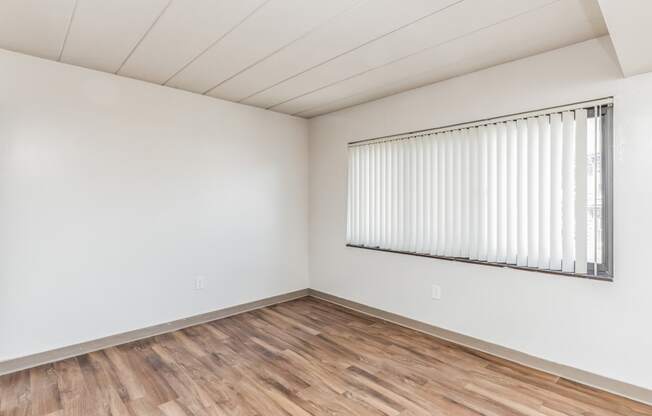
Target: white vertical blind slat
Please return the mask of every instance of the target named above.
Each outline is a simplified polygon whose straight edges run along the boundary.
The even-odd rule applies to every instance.
[[[424,237],[422,247],[422,253],[429,253],[430,251],[432,235],[431,218],[431,197],[432,187],[431,183],[432,179],[431,170],[432,162],[431,157],[432,153],[431,148],[431,139],[429,135],[423,138],[423,147],[422,149],[424,161],[422,168],[424,181],[423,182],[423,223]]]
[[[480,201],[479,194],[479,157],[477,127],[469,129],[470,153],[470,211],[470,232],[469,237],[470,243],[469,258],[473,260],[478,260],[478,243],[479,235],[478,231],[479,225]]]
[[[562,170],[563,154],[562,152],[563,136],[562,115],[558,113],[550,115],[551,135],[551,148],[550,159],[551,173],[550,177],[551,183],[550,208],[551,206],[550,221],[550,270],[561,270],[562,258]]]
[[[538,155],[539,151],[539,132],[537,118],[528,118],[527,138],[528,148],[528,184],[527,188],[528,196],[527,210],[528,214],[528,256],[527,267],[537,267],[539,256],[539,159]]]
[[[518,196],[517,187],[517,165],[518,161],[517,152],[517,128],[514,120],[506,123],[506,198],[506,236],[507,240],[506,247],[506,262],[509,264],[516,264],[517,260],[518,246],[518,229],[517,200]]]
[[[603,215],[603,211],[600,205],[603,198],[602,179],[600,174],[602,169],[603,141],[602,133],[603,125],[603,121],[600,115],[602,111],[602,106],[595,106],[594,121],[595,133],[592,141],[593,145],[594,159],[592,163],[592,168],[593,180],[592,187],[594,193],[592,203],[594,207],[592,226],[593,230],[593,252],[591,253],[593,257],[593,275],[597,275],[599,271],[599,266],[603,261],[602,251],[600,242],[603,240],[603,231],[600,223]]]
[[[539,131],[539,261],[538,267],[541,269],[548,269],[550,264],[550,220],[551,204],[550,197],[551,193],[550,184],[550,170],[551,172],[550,159],[550,121],[548,116],[543,115],[538,117]]]
[[[487,126],[488,134],[488,152],[487,159],[488,163],[487,184],[488,205],[487,216],[487,261],[492,262],[497,262],[498,240],[498,199],[497,154],[497,128],[495,124]]]
[[[410,243],[407,250],[411,252],[416,252],[418,211],[417,170],[417,138],[411,140],[410,153],[410,187],[411,191],[410,212]]]
[[[454,146],[450,132],[445,133],[446,153],[446,171],[445,175],[446,181],[446,240],[445,256],[453,256],[454,232],[454,214],[455,204],[454,181]]]
[[[405,229],[405,202],[406,198],[404,174],[404,166],[405,162],[404,158],[405,141],[398,141],[396,144],[397,165],[396,166],[397,196],[396,224],[397,232],[395,247],[396,250],[403,250]]]
[[[375,206],[374,202],[375,198],[375,176],[374,172],[375,154],[375,146],[370,146],[368,154],[367,167],[368,189],[368,206],[367,206],[369,218],[369,239],[368,243],[371,247],[375,245]]]
[[[468,258],[469,254],[470,216],[470,161],[469,130],[465,129],[462,130],[461,149],[461,167],[462,195],[461,199],[462,209],[461,227],[460,250],[460,256],[464,258]]]
[[[394,141],[390,142],[391,152],[391,191],[392,195],[391,208],[391,226],[390,249],[398,249],[398,234],[399,226],[398,228],[399,218],[399,203],[400,195],[398,190],[399,184],[398,171],[399,173],[398,160],[398,142]]]
[[[355,191],[354,200],[354,240],[355,244],[360,245],[362,236],[361,217],[362,217],[361,210],[362,197],[361,176],[361,155],[360,157],[361,149],[359,148],[353,148],[354,160],[354,177],[355,181],[354,186]]]
[[[386,208],[385,204],[386,192],[386,179],[385,175],[386,169],[386,162],[385,143],[383,142],[379,144],[379,154],[380,154],[378,167],[379,185],[379,197],[378,201],[379,207],[379,239],[378,246],[381,248],[386,248],[385,242],[386,232]]]
[[[437,168],[438,164],[438,142],[435,135],[430,136],[431,158],[430,174],[432,178],[431,183],[431,226],[432,232],[431,243],[429,252],[433,255],[437,253],[437,248],[439,239],[438,218],[438,203],[439,199],[438,188],[438,172]]]
[[[374,203],[376,218],[375,231],[376,237],[375,246],[379,248],[382,240],[382,223],[381,204],[383,188],[383,178],[380,172],[380,166],[382,162],[382,143],[380,143],[374,147],[376,147],[376,158],[374,166],[375,187],[376,185]]]
[[[411,210],[412,200],[411,177],[411,170],[410,166],[411,160],[411,155],[412,139],[404,141],[403,146],[403,175],[404,197],[403,224],[403,243],[401,249],[403,251],[409,251],[411,240]]]
[[[354,202],[356,193],[355,192],[355,153],[349,149],[348,153],[349,161],[348,168],[349,168],[347,180],[348,191],[347,212],[347,244],[355,244],[355,202]]]
[[[462,206],[461,202],[462,188],[461,155],[461,130],[455,130],[451,137],[453,149],[453,172],[452,176],[453,184],[453,225],[454,229],[453,231],[452,254],[453,257],[459,257],[461,252],[461,234]]]
[[[423,145],[424,137],[419,137],[416,141],[415,145],[416,147],[416,161],[415,165],[416,171],[416,240],[415,252],[419,253],[423,253],[425,224],[424,213],[424,183],[425,179],[423,173],[424,158]]]
[[[376,179],[375,205],[376,219],[376,246],[380,247],[382,240],[382,207],[383,189],[384,187],[381,166],[383,162],[382,156],[382,143],[379,143],[376,147],[375,175]]]
[[[517,120],[517,153],[518,157],[517,168],[517,236],[518,240],[517,247],[517,266],[526,266],[528,261],[528,243],[529,239],[528,230],[529,226],[528,211],[528,195],[527,186],[529,182],[528,177],[528,153],[527,122],[523,119]]]
[[[375,246],[375,227],[376,223],[375,212],[375,158],[376,149],[375,146],[370,146],[368,160],[368,204],[369,226],[369,246]]]
[[[479,184],[480,190],[480,201],[479,230],[479,238],[478,259],[482,261],[486,261],[488,252],[488,237],[487,232],[488,210],[488,171],[489,167],[488,162],[488,151],[487,128],[482,125],[479,129],[480,165]]]
[[[346,236],[346,240],[347,244],[352,243],[352,231],[353,223],[352,219],[353,211],[353,183],[354,181],[352,177],[353,173],[353,156],[352,152],[348,152],[347,157],[348,164],[347,167],[347,213]]]
[[[412,204],[411,168],[411,156],[412,140],[405,140],[403,158],[403,170],[404,174],[403,178],[404,186],[404,210],[403,215],[404,231],[402,251],[409,251],[411,242],[412,234],[411,222]]]
[[[576,132],[575,149],[575,255],[575,273],[583,274],[587,272],[587,111],[583,109],[575,111]]]
[[[385,199],[384,203],[385,207],[385,248],[390,248],[391,234],[391,224],[392,214],[391,209],[392,193],[391,166],[392,160],[391,147],[391,143],[387,141],[385,148]]]
[[[361,229],[360,244],[364,245],[368,245],[368,234],[369,236],[368,224],[369,218],[367,210],[368,205],[367,196],[368,198],[367,189],[368,191],[367,182],[368,177],[367,172],[367,156],[369,151],[369,147],[362,147],[360,154],[360,167],[361,197],[360,218],[361,222],[360,227]]]
[[[377,243],[377,183],[376,166],[378,153],[377,150],[377,146],[372,146],[370,154],[369,167],[370,189],[369,203],[370,217],[370,245],[376,247]]]
[[[562,272],[574,272],[575,234],[575,209],[574,202],[575,176],[573,168],[575,161],[575,127],[574,112],[569,111],[562,113],[563,134],[562,179]]]
[[[497,152],[497,219],[497,250],[496,261],[500,263],[505,263],[507,256],[507,165],[506,149],[507,145],[507,132],[505,123],[499,123],[497,126],[497,144],[496,148]]]
[[[438,148],[438,166],[437,168],[438,176],[438,236],[437,255],[442,256],[445,254],[446,248],[446,237],[447,239],[446,227],[446,156],[447,151],[445,134],[437,134]]]
[[[346,243],[353,244],[357,244],[356,233],[357,220],[356,207],[357,191],[356,187],[357,183],[356,172],[356,149],[349,149],[348,153],[351,159],[350,166],[349,187],[350,185],[350,199],[349,203],[350,211],[348,218],[350,222],[350,227],[351,233],[350,238]]]

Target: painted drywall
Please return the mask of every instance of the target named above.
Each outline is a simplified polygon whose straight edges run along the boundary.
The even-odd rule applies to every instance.
[[[652,309],[648,235],[652,234],[652,176],[650,126],[652,122],[652,74],[623,79],[609,38],[604,37],[509,63],[312,119],[310,125],[310,274],[312,288],[527,353],[539,357],[647,388],[652,388]],[[614,168],[615,282],[609,283],[345,247],[347,142],[354,140],[469,121],[597,98],[615,96],[615,155]],[[442,286],[442,300],[431,300],[431,284]]]
[[[308,153],[306,120],[124,78],[0,50],[0,360],[23,356],[264,298],[308,287],[307,245],[308,211],[307,169]],[[194,289],[197,275],[206,279],[203,291]]]

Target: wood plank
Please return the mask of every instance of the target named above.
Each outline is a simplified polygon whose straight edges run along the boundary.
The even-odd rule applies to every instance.
[[[370,317],[324,301],[308,297],[215,321],[0,377],[0,416],[140,416],[317,415],[402,416],[452,415],[460,416],[652,416],[652,407],[585,386],[409,329]]]

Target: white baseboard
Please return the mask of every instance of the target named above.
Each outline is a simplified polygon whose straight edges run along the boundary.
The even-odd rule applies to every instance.
[[[652,390],[641,387],[543,359],[495,344],[438,327],[419,321],[312,289],[304,289],[206,313],[78,344],[0,362],[0,375],[7,374],[114,346],[170,332],[211,321],[307,296],[311,296],[390,322],[409,328],[470,348],[570,380],[616,394],[643,403],[652,405]]]
[[[198,315],[123,333],[48,351],[8,360],[0,362],[0,375],[7,374],[76,356],[118,345],[170,332],[253,310],[303,297],[308,296],[308,288],[270,297]]]

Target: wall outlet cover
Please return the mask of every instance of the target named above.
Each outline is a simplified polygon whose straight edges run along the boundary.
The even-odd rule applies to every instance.
[[[440,300],[441,298],[441,286],[437,285],[432,285],[432,299],[436,300]]]

